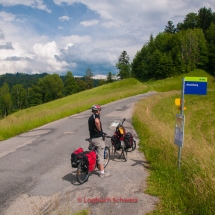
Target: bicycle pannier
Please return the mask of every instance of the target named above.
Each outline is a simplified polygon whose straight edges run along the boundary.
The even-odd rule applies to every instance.
[[[111,142],[115,149],[116,150],[120,150],[120,148],[121,144],[119,139],[117,135],[113,135],[111,138]]]
[[[94,151],[88,151],[90,152],[85,152],[85,156],[87,157],[87,162],[86,162],[88,165],[88,171],[91,172],[95,169],[96,161],[96,152]]]
[[[72,167],[77,168],[79,163],[80,158],[80,154],[84,153],[83,152],[83,148],[79,148],[75,150],[71,155],[71,163]]]
[[[124,137],[124,140],[126,148],[132,148],[133,144],[133,135],[129,132],[127,132]]]

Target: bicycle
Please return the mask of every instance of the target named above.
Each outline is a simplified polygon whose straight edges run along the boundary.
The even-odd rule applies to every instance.
[[[84,153],[82,153],[80,154],[79,163],[77,169],[77,174],[76,176],[79,183],[82,184],[87,181],[92,171],[96,169],[96,167],[100,170],[98,162],[97,146],[95,146],[91,143],[92,141],[93,140],[89,138],[85,139],[85,140],[89,142],[89,147],[87,148],[91,151],[95,151],[96,153],[96,162],[94,167],[90,172],[86,164],[83,154],[84,156]],[[110,157],[110,150],[108,146],[105,146],[104,151],[104,157],[105,161],[104,168],[108,165]],[[111,138],[112,137],[106,136],[104,137],[109,138]]]
[[[114,147],[114,155],[118,150],[122,150],[120,157],[119,155],[119,160],[123,154],[123,156],[125,161],[127,161],[127,152],[131,152],[135,150],[136,146],[136,142],[133,138],[133,137],[130,132],[125,133],[127,132],[126,131],[123,125],[125,118],[124,118],[122,122],[117,125],[114,135],[111,137],[111,141]],[[133,142],[131,147],[130,148],[126,147],[125,141],[126,135],[131,135],[132,139]]]

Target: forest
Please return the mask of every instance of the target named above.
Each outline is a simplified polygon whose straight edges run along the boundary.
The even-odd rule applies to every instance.
[[[85,76],[81,77],[74,77],[71,71],[68,71],[65,76],[60,76],[58,73],[50,74],[45,73],[41,74],[36,74],[32,75],[19,73],[13,74],[5,74],[0,76],[0,119],[12,113],[22,109],[42,104],[51,101],[89,89],[96,87],[103,84],[112,82],[112,76],[111,72],[109,72],[106,80],[101,80],[93,79],[93,74],[90,68],[86,69]]]
[[[38,105],[64,97],[85,90],[118,80],[127,78],[134,77],[142,81],[146,81],[166,78],[176,76],[183,73],[187,73],[196,68],[203,69],[215,76],[215,13],[209,8],[204,7],[199,9],[198,13],[192,12],[186,15],[183,21],[174,25],[172,21],[168,21],[163,31],[156,35],[155,37],[151,34],[148,42],[144,44],[141,50],[137,52],[132,62],[129,62],[129,55],[124,50],[119,57],[116,66],[119,72],[115,75],[108,71],[107,80],[93,80],[93,72],[88,67],[84,76],[80,78],[74,77],[71,71],[68,71],[65,76],[61,76],[56,73],[50,74],[45,73],[32,75],[19,73],[13,74],[8,74],[0,75],[0,119],[18,110]],[[118,79],[114,78],[118,75]]]
[[[192,12],[186,15],[183,21],[175,26],[172,21],[168,21],[163,32],[161,32],[155,37],[151,34],[148,42],[144,44],[141,50],[136,53],[136,55],[131,64],[131,69],[133,76],[141,80],[161,79],[178,75],[178,74],[187,73],[196,68],[200,68],[205,70],[215,76],[215,13],[209,7],[208,9],[204,7],[199,9],[198,13],[194,13]]]

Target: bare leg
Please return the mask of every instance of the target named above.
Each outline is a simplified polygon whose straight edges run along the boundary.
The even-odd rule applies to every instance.
[[[105,170],[104,169],[104,165],[103,164],[99,164],[100,170],[101,171]]]

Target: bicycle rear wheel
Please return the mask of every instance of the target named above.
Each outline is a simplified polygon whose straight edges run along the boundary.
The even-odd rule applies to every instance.
[[[135,150],[136,148],[136,142],[137,141],[133,140],[133,144],[132,147],[127,150],[129,152],[131,152]]]
[[[77,174],[76,176],[79,183],[82,184],[88,180],[89,174],[88,170],[84,168],[83,163],[84,162],[80,162],[77,169]]]
[[[108,165],[110,158],[110,150],[108,146],[105,146],[104,153],[104,168]],[[100,171],[100,168],[98,162],[96,162],[97,167]]]

